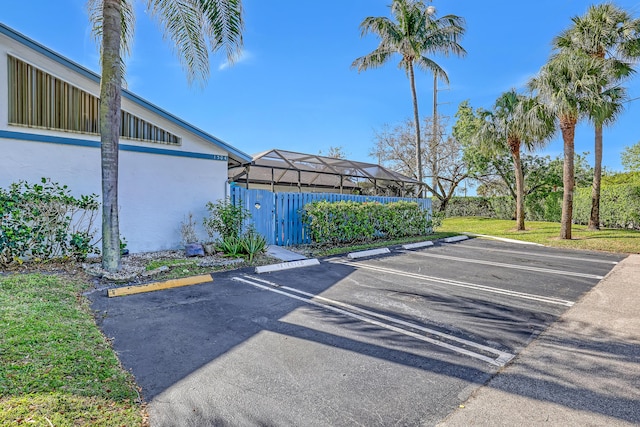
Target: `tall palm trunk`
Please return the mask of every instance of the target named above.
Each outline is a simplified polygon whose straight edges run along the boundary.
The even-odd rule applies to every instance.
[[[102,182],[102,265],[105,270],[113,272],[120,268],[120,260],[118,206],[118,148],[121,114],[121,81],[120,50],[122,25],[121,20],[121,0],[103,0],[102,69],[100,91],[100,119]]]
[[[439,141],[437,103],[437,81],[438,75],[434,72],[433,97],[433,108],[432,131],[432,135],[430,143],[429,151],[430,167],[432,175],[432,186],[434,191],[438,191],[439,180],[438,159],[438,145]],[[442,188],[442,194],[444,194],[444,190]]]
[[[595,148],[594,171],[591,200],[592,198],[591,210],[589,224],[588,228],[591,230],[600,230],[600,215],[599,211],[600,205],[602,166],[603,144],[603,128],[602,124],[595,124]]]
[[[563,198],[560,237],[562,239],[572,239],[572,231],[571,227],[572,223],[574,183],[575,183],[574,172],[574,146],[575,130],[577,119],[567,118],[561,120],[560,126],[564,144],[563,186]]]
[[[524,176],[520,154],[520,140],[510,137],[508,142],[514,164],[516,187],[516,213],[517,231],[525,231],[525,218],[524,195]]]
[[[416,133],[416,178],[419,182],[423,182],[422,165],[422,160],[421,155],[422,151],[421,146],[421,138],[419,116],[417,94],[415,84],[415,77],[413,63],[410,62],[408,68],[413,102],[414,118]],[[418,190],[418,195],[422,196],[422,185]]]

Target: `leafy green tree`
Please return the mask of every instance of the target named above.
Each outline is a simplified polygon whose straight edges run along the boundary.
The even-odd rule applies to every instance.
[[[609,173],[605,171],[603,175],[603,186],[612,185],[630,184],[633,185],[640,186],[640,170],[634,172],[617,172]]]
[[[589,105],[596,104],[601,97],[601,89],[609,71],[601,61],[597,59],[578,51],[568,51],[555,54],[542,68],[537,76],[529,82],[529,88],[536,92],[542,101],[556,118],[562,134],[564,149],[563,184],[563,196],[560,239],[571,239],[571,226],[573,214],[573,201],[575,181],[574,175],[575,135],[575,128],[580,118],[584,117]]]
[[[482,126],[486,110],[479,108],[474,110],[467,99],[460,104],[454,117],[455,121],[452,127],[452,134],[457,141],[459,141],[462,147],[462,159],[465,165],[467,165],[469,178],[480,182],[483,188],[494,187],[494,181],[502,169],[499,165],[493,164],[501,157],[494,154],[488,154],[485,150],[481,150],[475,139],[476,135]]]
[[[482,118],[487,112],[481,108],[473,110],[468,101],[464,101],[460,105],[455,116],[456,121],[452,127],[453,134],[463,147],[463,160],[469,169],[470,178],[479,182],[477,193],[485,197],[500,196],[510,196],[516,201],[515,173],[513,159],[506,147],[499,151],[494,149],[491,153],[481,149],[474,139],[483,124]],[[562,187],[562,177],[563,163],[562,159],[523,153],[521,159],[524,181],[524,190],[525,198],[542,198]],[[593,174],[586,157],[588,153],[576,154],[574,162],[576,185],[583,187],[589,185]]]
[[[563,182],[563,161],[561,157],[554,158],[532,154],[522,153],[521,158],[524,180],[524,188],[525,200],[532,198],[536,199],[545,197],[550,193],[562,188]],[[487,164],[484,168],[485,174],[476,178],[480,183],[476,192],[480,195],[486,197],[499,196],[510,196],[516,201],[515,175],[513,161],[509,153],[497,156],[486,157]],[[576,187],[585,187],[590,185],[593,174],[593,170],[588,163],[586,153],[580,154],[576,153],[574,161]]]
[[[475,136],[475,140],[482,150],[490,154],[500,154],[507,151],[512,159],[515,176],[516,216],[517,230],[521,231],[525,229],[525,212],[524,208],[525,186],[521,157],[521,147],[523,146],[529,150],[542,145],[551,138],[554,132],[554,118],[545,107],[540,104],[537,98],[524,96],[512,89],[502,94],[495,102],[493,110],[484,114],[482,126],[478,130]]]
[[[555,47],[561,50],[570,50],[583,52],[608,63],[615,71],[602,86],[604,98],[589,107],[588,114],[595,126],[595,153],[591,211],[589,223],[589,229],[599,229],[600,222],[599,217],[601,179],[602,175],[603,137],[603,126],[615,122],[623,108],[624,90],[619,87],[620,81],[630,75],[634,71],[629,63],[640,58],[640,20],[633,17],[627,12],[610,2],[590,6],[585,15],[572,18],[572,25],[553,40]]]
[[[418,181],[423,181],[421,137],[418,103],[415,82],[415,66],[432,72],[436,76],[448,82],[448,74],[427,54],[439,54],[448,55],[452,53],[462,57],[466,52],[459,42],[465,31],[463,18],[453,15],[448,15],[435,19],[435,8],[428,6],[421,0],[392,0],[390,7],[394,20],[384,17],[366,17],[360,25],[362,36],[373,33],[381,39],[378,47],[370,53],[356,59],[351,65],[359,71],[382,66],[396,54],[401,56],[399,67],[405,70],[410,82],[413,103],[415,138],[415,176]]]
[[[633,145],[625,147],[621,155],[621,162],[623,166],[625,171],[632,172],[640,172],[640,142]]]
[[[102,173],[102,265],[105,270],[116,271],[120,269],[120,249],[118,203],[118,148],[120,129],[122,79],[124,68],[123,56],[127,53],[133,33],[134,23],[133,0],[89,0],[90,18],[93,24],[94,32],[99,41],[101,57],[100,122]],[[242,0],[147,0],[147,10],[160,21],[165,33],[175,46],[190,81],[197,80],[205,81],[209,74],[209,47],[214,52],[224,49],[231,63],[242,48]]]

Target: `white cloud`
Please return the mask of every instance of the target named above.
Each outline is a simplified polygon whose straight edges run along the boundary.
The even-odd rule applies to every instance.
[[[219,65],[218,70],[222,71],[228,68],[232,65],[236,65],[246,61],[252,59],[253,55],[248,51],[247,50],[243,50],[232,64],[229,63],[229,61],[225,61]]]

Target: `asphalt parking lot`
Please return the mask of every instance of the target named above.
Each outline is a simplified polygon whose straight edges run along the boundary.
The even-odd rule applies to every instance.
[[[322,259],[320,265],[265,274],[242,270],[212,275],[211,283],[110,299],[102,291],[90,295],[101,327],[112,342],[124,366],[132,371],[148,403],[152,426],[203,425],[434,425],[459,406],[472,392],[486,382],[614,267],[623,256],[562,250],[477,239],[449,244],[441,244],[418,250],[395,248],[387,255],[351,260],[344,256]]]

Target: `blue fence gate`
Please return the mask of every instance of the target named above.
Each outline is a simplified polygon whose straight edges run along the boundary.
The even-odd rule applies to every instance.
[[[332,202],[347,200],[359,202],[374,202],[386,203],[398,201],[411,201],[419,204],[431,215],[431,199],[406,198],[379,196],[368,196],[328,193],[274,193],[267,190],[247,189],[240,187],[231,187],[231,203],[237,206],[242,206],[252,215],[248,222],[252,224],[258,232],[264,236],[269,244],[283,246],[311,243],[311,239],[303,225],[301,211],[306,204],[321,200]]]
[[[231,187],[231,203],[236,206],[242,206],[249,212],[251,216],[247,222],[255,227],[256,231],[264,236],[270,245],[276,244],[275,237],[275,220],[276,216],[275,205],[275,193],[267,190],[249,190],[239,187]]]

